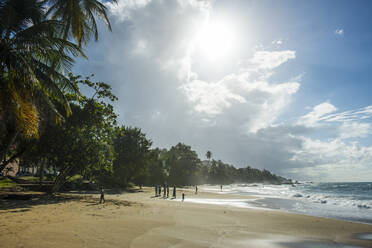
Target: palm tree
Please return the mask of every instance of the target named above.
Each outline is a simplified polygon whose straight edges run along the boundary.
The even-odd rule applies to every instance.
[[[62,120],[62,116],[55,106],[56,101],[64,107],[67,117],[71,112],[69,104],[65,96],[66,91],[78,93],[76,85],[64,76],[63,72],[69,71],[74,61],[71,56],[84,55],[78,46],[60,37],[61,31],[64,27],[63,23],[57,20],[46,20],[44,5],[38,0],[6,0],[0,2],[0,121],[1,140],[0,147],[0,172],[5,163],[6,156],[19,133],[26,138],[38,137],[39,113],[37,105],[43,103],[54,113],[56,120]]]
[[[110,31],[112,30],[110,22],[107,16],[107,10],[106,6],[97,0],[44,0],[44,3],[46,3],[50,6],[47,12],[47,15],[50,15],[52,19],[62,21],[64,24],[64,28],[62,31],[62,35],[64,39],[73,38],[77,42],[80,48],[84,44],[86,45],[90,39],[92,34],[94,34],[95,40],[98,41],[98,28],[96,18],[97,17],[105,22],[108,27]],[[118,0],[111,0],[116,3]]]
[[[207,159],[210,160],[212,156],[212,152],[211,151],[207,151],[206,154]]]

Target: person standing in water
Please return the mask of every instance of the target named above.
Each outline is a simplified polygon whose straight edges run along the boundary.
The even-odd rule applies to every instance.
[[[100,193],[100,202],[98,203],[105,203],[104,194],[104,190],[103,186],[101,186]]]
[[[195,190],[195,194],[199,193],[198,192],[198,186],[196,184]]]
[[[182,202],[183,202],[185,198],[185,194],[183,192],[182,194]]]
[[[223,187],[221,184],[220,187],[221,192]]]

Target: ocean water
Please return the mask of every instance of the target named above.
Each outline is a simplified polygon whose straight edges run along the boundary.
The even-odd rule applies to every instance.
[[[203,186],[199,188],[206,191],[218,192],[225,194],[243,195],[258,196],[256,200],[237,199],[231,200],[207,200],[206,198],[204,203],[228,205],[242,207],[247,207],[266,208],[298,213],[329,218],[372,224],[372,182],[364,182],[360,183],[304,183],[293,185],[276,185],[254,184],[236,184],[223,186],[222,193],[219,186]],[[199,199],[198,202],[202,203],[203,199]]]

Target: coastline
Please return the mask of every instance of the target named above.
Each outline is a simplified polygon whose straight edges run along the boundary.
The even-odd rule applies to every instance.
[[[372,224],[372,214],[371,210],[372,198],[368,192],[371,185],[372,184],[368,182],[363,185],[366,188],[357,192],[355,187],[348,187],[348,183],[325,183],[307,184],[303,183],[296,186],[282,185],[268,185],[264,184],[244,185],[228,185],[224,188],[224,192],[219,192],[215,186],[205,185],[202,189],[209,191],[240,196],[251,196],[257,198],[253,201],[229,202],[228,204],[242,207],[270,209],[319,217],[335,219],[361,223],[368,224]],[[354,183],[352,184],[360,186],[360,183]],[[326,187],[326,190],[320,189]]]
[[[357,238],[360,233],[372,233],[372,226],[363,224],[270,210],[245,208],[188,202],[191,199],[241,199],[243,196],[200,192],[196,196],[191,189],[179,189],[177,200],[168,200],[153,197],[153,188],[144,188],[143,192],[118,194],[106,194],[107,203],[98,205],[98,194],[85,195],[71,194],[82,198],[76,200],[72,199],[60,202],[47,202],[22,208],[15,205],[8,209],[0,208],[0,247],[58,247],[175,247],[314,247],[342,247],[346,245],[358,247],[372,247],[372,241]],[[179,198],[183,191],[186,195],[186,202],[181,202]],[[247,201],[254,198],[246,196]]]

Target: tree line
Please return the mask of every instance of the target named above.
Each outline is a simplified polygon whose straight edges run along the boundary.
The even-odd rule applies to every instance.
[[[152,148],[152,142],[138,127],[130,127],[117,124],[117,117],[112,104],[119,99],[112,93],[111,85],[101,82],[94,82],[92,76],[84,77],[72,74],[72,68],[76,57],[86,57],[83,50],[92,36],[98,41],[97,20],[105,21],[109,30],[112,30],[105,5],[96,0],[0,0],[0,142],[0,173],[11,163],[17,161],[22,168],[32,167],[37,168],[41,181],[47,173],[53,182],[51,191],[57,192],[73,177],[77,175],[83,180],[113,187],[126,187],[131,184],[150,185],[166,181],[171,184],[186,185],[205,183],[225,184],[235,182],[252,182],[265,181],[275,183],[284,182],[284,179],[264,170],[262,171],[248,167],[238,169],[221,161],[211,160],[212,152],[206,152],[207,160],[202,161],[190,146],[180,143],[168,149]],[[87,88],[91,95],[81,93],[81,87]]]

